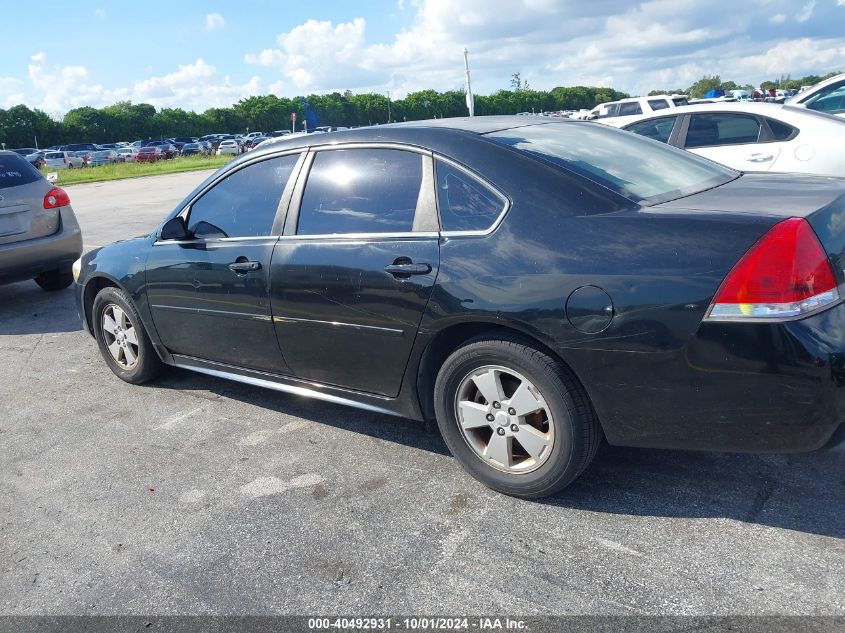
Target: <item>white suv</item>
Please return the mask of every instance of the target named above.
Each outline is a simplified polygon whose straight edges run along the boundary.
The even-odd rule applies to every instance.
[[[687,105],[689,100],[686,95],[664,95],[628,98],[617,101],[600,104],[594,108],[586,119],[607,119],[648,114],[662,110]]]
[[[84,162],[82,158],[77,156],[73,152],[61,151],[50,151],[45,154],[45,167],[52,169],[71,169],[84,167]]]
[[[803,107],[829,114],[845,117],[845,72],[818,83],[803,91],[786,101],[788,105]]]

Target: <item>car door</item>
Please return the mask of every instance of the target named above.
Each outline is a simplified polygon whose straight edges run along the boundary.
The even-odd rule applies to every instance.
[[[273,326],[270,307],[269,284],[272,253],[281,229],[281,216],[286,206],[284,192],[300,164],[300,153],[294,153],[253,162],[228,173],[192,200],[182,212],[190,234],[189,239],[174,241],[157,239],[147,260],[146,283],[148,299],[155,327],[163,343],[171,352],[243,367],[290,373],[280,353]]]
[[[431,155],[415,149],[391,146],[324,148],[311,153],[296,188],[282,239],[275,246],[271,272],[271,300],[278,341],[287,362],[297,377],[360,391],[394,397],[398,394],[407,362],[439,268],[439,240]]]
[[[692,152],[741,171],[769,171],[782,150],[782,143],[766,139],[760,118],[751,114],[741,113],[714,112],[688,115],[688,125],[682,147]]]

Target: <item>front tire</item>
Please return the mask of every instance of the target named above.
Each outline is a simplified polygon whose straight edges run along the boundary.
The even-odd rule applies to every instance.
[[[123,380],[132,384],[142,384],[155,378],[162,372],[163,364],[154,349],[136,309],[125,292],[117,288],[108,287],[101,290],[94,299],[92,312],[93,316],[94,334],[103,357],[114,374]]]
[[[601,435],[597,418],[583,389],[571,373],[549,355],[515,338],[484,338],[471,341],[451,354],[443,364],[436,379],[434,396],[436,416],[441,433],[451,452],[471,475],[492,489],[518,497],[533,499],[554,494],[572,483],[587,467],[595,455]]]

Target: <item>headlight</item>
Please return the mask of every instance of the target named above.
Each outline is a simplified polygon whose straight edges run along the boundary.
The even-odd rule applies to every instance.
[[[72,273],[74,281],[78,281],[81,271],[81,258],[80,258],[73,262],[72,269]]]

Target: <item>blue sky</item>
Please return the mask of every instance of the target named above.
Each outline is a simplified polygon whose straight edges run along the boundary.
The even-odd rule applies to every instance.
[[[82,105],[103,106],[122,99],[197,110],[227,105],[252,94],[294,95],[341,90],[389,92],[396,97],[424,88],[459,89],[463,82],[462,48],[469,48],[475,92],[488,93],[508,86],[510,74],[518,71],[536,88],[581,84],[610,86],[636,94],[655,88],[686,87],[705,73],[752,84],[784,74],[799,76],[845,69],[845,0],[531,0],[400,0],[296,2],[200,2],[196,0],[149,0],[139,3],[90,1],[77,4],[46,2],[35,11],[30,3],[14,2],[3,8],[4,53],[0,62],[0,108],[23,102],[56,115]]]

